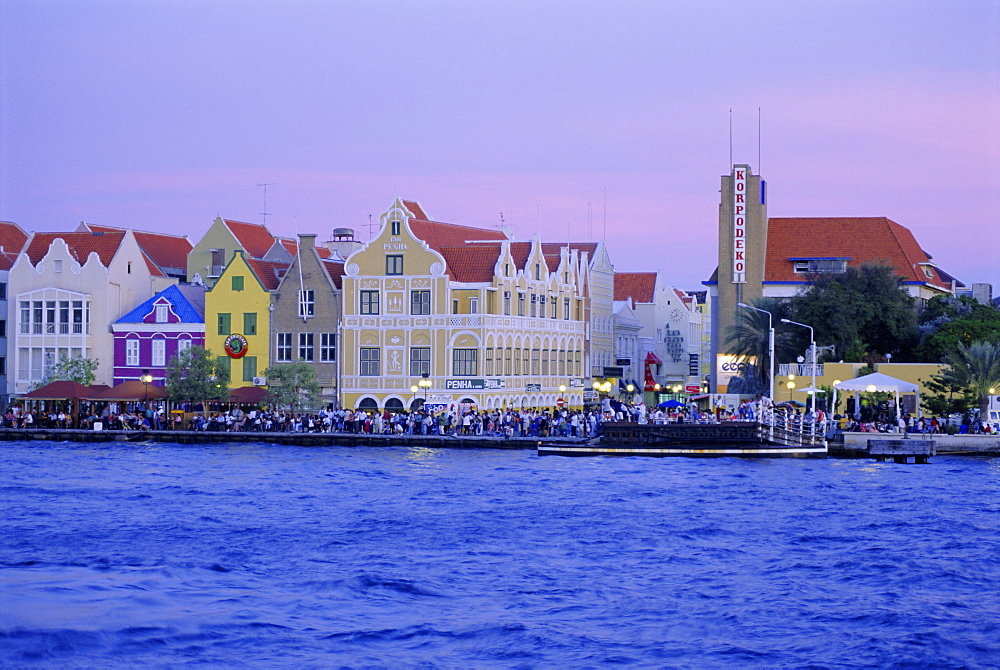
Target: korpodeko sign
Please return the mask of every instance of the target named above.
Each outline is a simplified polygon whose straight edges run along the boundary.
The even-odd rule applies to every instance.
[[[506,380],[502,379],[447,379],[444,386],[448,390],[494,390],[506,388]]]
[[[745,166],[734,166],[733,171],[733,258],[732,283],[746,283],[746,204],[747,170]]]

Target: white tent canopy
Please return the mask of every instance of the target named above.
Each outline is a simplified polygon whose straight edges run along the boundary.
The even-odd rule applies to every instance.
[[[914,393],[918,392],[918,385],[883,374],[878,372],[838,383],[833,386],[837,389],[843,391],[869,391],[869,386],[875,386],[874,391],[881,392]]]
[[[916,405],[918,416],[920,415],[919,390],[918,385],[883,374],[878,372],[834,384],[834,391],[853,391],[856,398],[858,393],[863,391],[888,392],[894,393],[896,415],[899,416],[899,393],[914,393],[918,396]],[[836,395],[834,395],[834,405],[836,402]]]

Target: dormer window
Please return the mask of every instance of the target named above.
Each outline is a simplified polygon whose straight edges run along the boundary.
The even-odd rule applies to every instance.
[[[929,266],[925,265],[921,267],[926,278],[931,279],[935,278],[932,270]]]
[[[400,236],[400,229],[401,225],[399,221],[391,221],[391,235],[396,236]]]
[[[168,305],[164,304],[156,304],[155,307],[155,323],[168,323]]]
[[[535,280],[540,280],[540,264],[536,263],[535,266]]]
[[[792,259],[794,272],[800,274],[837,273],[842,273],[846,272],[846,264],[849,259],[845,258],[817,258],[813,259]]]

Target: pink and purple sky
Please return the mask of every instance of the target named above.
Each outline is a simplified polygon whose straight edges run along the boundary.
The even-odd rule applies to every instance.
[[[196,242],[217,216],[261,223],[267,182],[267,226],[281,236],[351,226],[362,240],[395,195],[418,200],[436,220],[487,227],[506,221],[519,240],[540,233],[543,241],[605,239],[618,271],[658,271],[679,288],[698,289],[715,268],[719,177],[729,171],[731,107],[734,162],[747,162],[768,180],[770,216],[886,216],[909,228],[941,267],[966,282],[1000,283],[1000,7],[996,0],[919,1],[593,2],[230,0],[0,0],[0,217],[30,230],[71,230],[81,221],[186,234]]]

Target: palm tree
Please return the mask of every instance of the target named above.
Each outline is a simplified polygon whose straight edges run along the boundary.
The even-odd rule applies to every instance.
[[[969,345],[959,342],[957,348],[946,356],[945,361],[950,367],[943,376],[959,385],[971,388],[977,398],[981,420],[987,416],[988,402],[991,389],[995,392],[1000,385],[1000,342],[994,343],[979,341]]]
[[[790,304],[779,298],[752,298],[748,303],[757,310],[738,308],[739,312],[737,323],[727,329],[727,339],[728,351],[743,360],[753,360],[752,373],[759,384],[759,388],[766,389],[770,386],[767,376],[770,368],[769,333],[768,316],[760,311],[771,313],[771,322],[775,328],[775,359],[792,358],[795,354],[790,348],[790,333],[785,329],[779,332],[780,320],[790,315]]]

